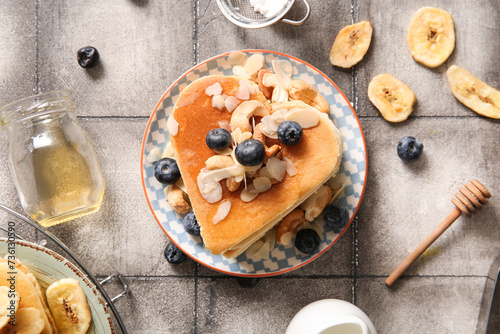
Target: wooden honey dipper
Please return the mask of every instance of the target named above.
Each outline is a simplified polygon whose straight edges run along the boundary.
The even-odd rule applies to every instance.
[[[444,221],[440,223],[414,251],[399,265],[385,281],[388,286],[391,286],[418,257],[457,219],[461,216],[462,213],[469,217],[473,214],[482,209],[483,205],[487,204],[487,199],[492,196],[485,186],[476,180],[471,180],[471,183],[459,188],[459,192],[455,194],[456,198],[452,198],[451,200],[455,207],[453,211],[446,217]]]

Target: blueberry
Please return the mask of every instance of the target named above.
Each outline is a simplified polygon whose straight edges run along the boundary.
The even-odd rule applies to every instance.
[[[301,126],[297,122],[291,121],[283,121],[279,126],[277,131],[277,135],[280,142],[286,145],[292,146],[298,144],[303,135],[303,131]]]
[[[99,60],[99,55],[98,51],[94,47],[88,46],[82,48],[78,50],[77,55],[77,59],[80,66],[84,68],[92,68],[96,66]]]
[[[315,230],[309,229],[303,229],[296,233],[295,240],[295,247],[300,251],[307,254],[313,254],[319,245],[321,240],[318,234]]]
[[[164,254],[165,257],[169,263],[178,264],[186,260],[187,256],[174,244],[173,243],[169,243],[165,249]]]
[[[265,158],[265,148],[263,144],[259,141],[255,139],[250,139],[238,144],[235,150],[235,155],[237,160],[241,165],[246,166],[255,166],[259,165],[263,163]]]
[[[256,286],[260,279],[259,278],[249,277],[238,277],[238,282],[241,287],[246,288],[252,288],[255,286]]]
[[[160,183],[165,184],[175,184],[179,180],[181,176],[180,171],[177,164],[175,160],[170,158],[163,158],[157,162],[154,168],[156,178]]]
[[[400,140],[397,147],[397,152],[399,157],[404,160],[410,162],[417,160],[423,152],[423,144],[417,139],[413,137],[407,136]]]
[[[195,216],[193,211],[189,211],[185,216],[183,221],[183,225],[186,232],[191,235],[196,236],[200,236],[200,227],[197,220],[196,216]]]
[[[221,128],[211,130],[207,135],[206,138],[206,143],[209,148],[213,150],[223,150],[229,146],[231,142],[231,136],[230,132],[225,129]]]
[[[349,220],[349,213],[346,207],[342,207],[342,208],[334,204],[330,204],[325,210],[324,215],[324,223],[334,231],[334,233],[340,233],[347,224]]]

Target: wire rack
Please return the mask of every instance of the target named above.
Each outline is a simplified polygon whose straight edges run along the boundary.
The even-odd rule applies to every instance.
[[[121,274],[115,274],[107,277],[100,281],[98,281],[68,247],[55,236],[36,222],[30,218],[25,216],[10,208],[0,204],[0,210],[4,211],[28,225],[44,235],[52,241],[66,253],[69,260],[75,264],[86,274],[88,279],[94,284],[96,288],[102,296],[106,303],[106,305],[113,315],[115,323],[122,333],[126,334],[128,333],[124,324],[114,304],[119,299],[123,297],[129,293],[129,289]],[[102,286],[116,280],[122,285],[122,291],[111,299]],[[22,236],[15,234],[15,237],[19,239],[24,240]],[[0,226],[0,230],[6,231],[8,230]]]

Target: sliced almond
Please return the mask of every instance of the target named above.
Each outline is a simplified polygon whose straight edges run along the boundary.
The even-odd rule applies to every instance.
[[[287,76],[292,77],[293,75],[293,67],[291,63],[289,61],[285,60],[281,60],[277,61],[281,68]]]
[[[163,152],[161,156],[161,158],[173,158],[175,152],[171,142],[169,141],[166,146],[164,151]]]
[[[293,176],[297,174],[297,169],[291,160],[284,156],[282,157],[283,161],[285,161],[286,165],[286,171],[289,176]]]
[[[240,86],[244,86],[248,89],[249,93],[253,95],[257,93],[256,85],[250,82],[251,81],[244,80],[240,80],[239,82]]]
[[[220,110],[221,110],[224,108],[225,104],[225,100],[223,96],[221,95],[214,95],[212,99],[212,107],[217,108]]]
[[[167,123],[167,128],[170,134],[170,135],[174,136],[177,134],[178,130],[178,123],[175,119],[172,113],[168,118]]]
[[[237,65],[242,65],[247,61],[248,57],[249,56],[245,53],[237,51],[230,53],[227,59],[229,63],[230,64],[234,66]]]
[[[234,96],[240,100],[249,100],[250,98],[250,93],[249,88],[243,85],[240,85],[239,89],[238,90]]]
[[[206,88],[205,93],[210,96],[216,95],[220,95],[222,92],[222,87],[219,82],[217,82],[212,85]]]
[[[272,185],[271,180],[267,177],[258,177],[253,180],[253,184],[257,192],[260,193],[264,192],[270,189]]]
[[[225,200],[220,203],[216,213],[213,218],[212,220],[213,224],[216,224],[226,218],[230,211],[231,207],[231,202],[227,200]]]
[[[256,73],[264,66],[265,60],[264,56],[259,54],[255,54],[251,56],[250,56],[244,66],[244,70],[251,76]]]
[[[233,75],[244,79],[249,80],[251,79],[251,75],[241,66],[237,65],[233,67]]]
[[[268,173],[275,179],[276,179],[281,182],[283,179],[285,175],[286,171],[286,163],[283,161],[275,157],[270,157],[272,158],[269,158],[266,165]]]
[[[151,163],[155,162],[161,159],[161,156],[162,152],[160,148],[153,148],[150,152],[146,157],[146,160]]]
[[[319,117],[318,113],[314,110],[307,108],[296,108],[289,111],[285,116],[285,120],[297,122],[303,129],[310,128],[316,126],[319,122]]]
[[[255,188],[252,183],[248,187],[242,190],[240,196],[241,200],[245,202],[249,202],[256,198],[256,197],[260,194],[255,191]]]
[[[228,111],[228,112],[232,113],[236,107],[240,104],[240,102],[237,98],[233,96],[230,96],[225,99],[225,106]]]

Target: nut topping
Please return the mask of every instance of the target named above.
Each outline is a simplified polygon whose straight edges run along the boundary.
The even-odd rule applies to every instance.
[[[295,100],[300,100],[324,113],[329,113],[330,107],[328,103],[321,93],[311,84],[301,80],[293,80],[288,87],[289,91],[290,97]]]
[[[299,227],[306,222],[305,217],[305,212],[301,209],[295,209],[285,216],[278,226],[277,233],[277,241],[281,243],[281,239],[284,234],[290,232],[294,234],[298,231]]]

